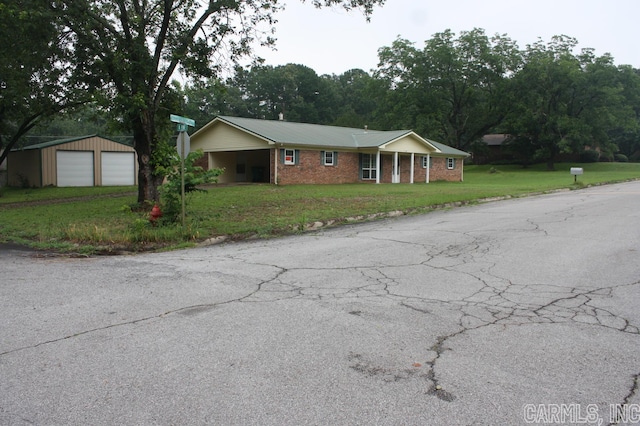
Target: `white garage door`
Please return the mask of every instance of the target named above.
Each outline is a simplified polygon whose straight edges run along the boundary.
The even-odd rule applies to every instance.
[[[94,186],[94,155],[93,151],[56,151],[57,167],[57,186],[62,187],[85,186]]]
[[[128,186],[135,185],[135,162],[134,153],[130,152],[103,152],[101,161],[102,177],[102,186]]]

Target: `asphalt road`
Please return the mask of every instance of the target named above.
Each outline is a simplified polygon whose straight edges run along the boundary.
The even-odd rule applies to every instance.
[[[506,425],[529,424],[640,424],[640,181],[622,184],[491,203],[332,229],[278,239],[240,242],[167,253],[81,259],[45,256],[13,249],[0,252],[0,425],[145,425],[149,424],[284,425]]]

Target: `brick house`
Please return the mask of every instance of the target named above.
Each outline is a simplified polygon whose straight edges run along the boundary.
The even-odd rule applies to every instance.
[[[205,152],[204,164],[210,168],[224,168],[225,172],[219,179],[219,183],[244,182],[267,182],[275,184],[330,184],[363,182],[382,183],[403,183],[426,182],[439,180],[463,181],[463,161],[470,154],[424,138],[409,130],[381,131],[281,121],[219,116],[190,136],[191,150],[201,149]]]

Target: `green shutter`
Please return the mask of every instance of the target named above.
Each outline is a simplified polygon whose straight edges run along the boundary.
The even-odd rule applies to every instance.
[[[339,152],[334,151],[333,154],[333,158],[334,166],[337,166],[338,162],[338,157],[337,159],[338,153]]]
[[[320,151],[320,155],[321,165],[324,165],[325,163],[325,151]]]
[[[295,165],[297,165],[299,164],[299,160],[300,152],[299,150],[294,150],[294,161]]]
[[[284,164],[284,162],[285,150],[281,148],[280,151],[280,163],[283,164]]]

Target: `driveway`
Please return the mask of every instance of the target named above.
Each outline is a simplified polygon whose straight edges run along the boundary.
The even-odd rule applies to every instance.
[[[15,249],[0,252],[0,424],[74,424],[361,425],[640,424],[640,181],[527,198],[509,200],[337,228],[278,239],[247,241],[166,253],[84,259],[44,256]]]

